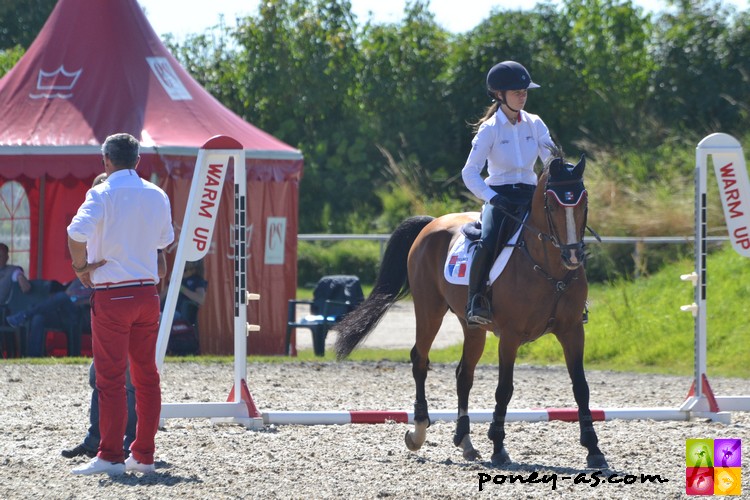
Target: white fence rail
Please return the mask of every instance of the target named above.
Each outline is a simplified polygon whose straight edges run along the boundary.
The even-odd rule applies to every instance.
[[[634,246],[633,258],[635,265],[635,276],[641,275],[645,246],[651,244],[692,244],[696,238],[692,236],[666,236],[644,237],[621,236],[601,237],[601,244],[628,244]],[[390,239],[390,234],[298,234],[298,241],[343,241],[347,240],[372,241],[378,241],[380,248],[380,258],[382,259],[386,243]],[[710,243],[717,243],[729,241],[728,236],[710,236],[705,239]],[[592,236],[587,235],[587,243],[600,243]]]

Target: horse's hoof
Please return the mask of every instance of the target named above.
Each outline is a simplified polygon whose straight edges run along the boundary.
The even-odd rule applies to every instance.
[[[508,453],[504,447],[503,447],[501,451],[492,455],[491,461],[493,466],[502,466],[511,463],[511,460]]]
[[[413,452],[418,451],[421,447],[422,446],[418,444],[413,441],[412,436],[412,432],[407,430],[404,439],[406,446],[409,450]]]
[[[480,460],[481,456],[477,450],[473,446],[469,434],[465,434],[461,440],[456,445],[462,450],[462,454],[465,460],[473,461]],[[455,444],[455,437],[454,442]]]
[[[593,469],[608,469],[609,467],[607,462],[603,454],[597,454],[593,455],[587,455],[587,467]]]
[[[475,449],[471,449],[469,450],[465,450],[463,453],[463,458],[466,460],[470,461],[474,461],[481,460],[481,456],[479,452]]]

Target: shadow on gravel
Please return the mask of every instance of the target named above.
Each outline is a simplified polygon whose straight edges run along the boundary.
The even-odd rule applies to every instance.
[[[100,485],[104,485],[110,483],[114,483],[133,486],[137,485],[140,486],[157,485],[162,486],[175,486],[181,484],[202,484],[203,480],[194,475],[186,476],[174,475],[168,471],[172,466],[166,462],[162,461],[156,461],[155,464],[156,469],[155,473],[142,475],[130,473],[118,476],[111,476],[105,479],[100,479]]]

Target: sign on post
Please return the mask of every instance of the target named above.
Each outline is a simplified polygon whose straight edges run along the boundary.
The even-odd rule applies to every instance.
[[[698,144],[698,151],[702,153],[700,160],[706,162],[707,156],[712,155],[715,174],[718,184],[730,241],[735,251],[745,257],[750,257],[750,185],[742,146],[734,137],[721,133],[716,133],[706,137]]]
[[[227,171],[232,161],[235,171],[235,178],[244,182],[244,153],[242,145],[234,139],[224,136],[216,136],[204,144],[199,150],[171,275],[170,282],[160,324],[156,353],[157,366],[162,369],[172,325],[175,308],[183,275],[185,262],[199,260],[208,253],[218,213],[222,190]],[[243,329],[246,321],[242,318]]]

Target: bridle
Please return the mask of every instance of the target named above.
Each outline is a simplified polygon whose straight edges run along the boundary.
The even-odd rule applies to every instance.
[[[576,178],[560,180],[551,180],[551,175],[548,171],[544,188],[544,208],[547,225],[547,232],[543,232],[525,220],[518,217],[514,214],[505,211],[506,216],[516,221],[525,229],[535,234],[540,241],[548,241],[552,245],[560,250],[563,255],[567,251],[574,251],[583,263],[586,257],[586,245],[584,239],[586,229],[601,243],[601,239],[597,233],[587,225],[588,207],[588,194],[583,182],[582,175]],[[574,208],[584,203],[584,219],[576,242],[564,244],[557,227],[552,219],[550,202],[553,197],[556,203],[566,208]],[[534,269],[545,277],[553,286],[558,294],[564,292],[573,280],[577,279],[580,267],[568,271],[562,279],[555,278],[552,274],[544,269],[550,269],[549,258],[546,245],[544,247],[544,267],[536,262],[530,253],[525,241],[522,239],[515,245],[520,247],[532,264]]]
[[[582,178],[558,181],[551,181],[548,176],[544,191],[544,205],[545,215],[548,226],[548,233],[541,235],[562,252],[573,251],[582,258],[584,257],[585,244],[584,240],[584,236],[587,226],[588,204],[588,196]],[[556,226],[551,216],[550,197],[554,197],[557,203],[564,208],[576,208],[579,204],[583,204],[584,208],[584,216],[583,223],[579,232],[577,241],[573,243],[563,244]],[[556,191],[563,187],[562,193]],[[570,190],[564,190],[567,186]],[[559,199],[562,194],[563,200]]]
[[[556,278],[535,262],[523,240],[524,253],[533,264],[533,269],[541,274],[554,288],[554,297],[552,307],[545,330],[549,331],[555,321],[557,308],[561,297],[573,281],[577,280],[586,257],[584,237],[586,228],[601,242],[599,235],[587,226],[588,206],[588,194],[583,182],[582,176],[573,179],[557,180],[550,180],[551,175],[549,171],[544,189],[544,208],[548,229],[547,233],[536,230],[538,239],[549,241],[554,247],[559,248],[563,259],[566,251],[574,251],[581,264],[573,269],[569,269],[561,279]],[[550,202],[552,198],[561,206],[566,209],[573,209],[583,204],[583,220],[576,242],[564,244],[551,214]],[[546,244],[544,247],[545,265],[549,270],[549,261]],[[574,223],[572,214],[566,214],[568,224]],[[526,228],[532,228],[525,224]]]

